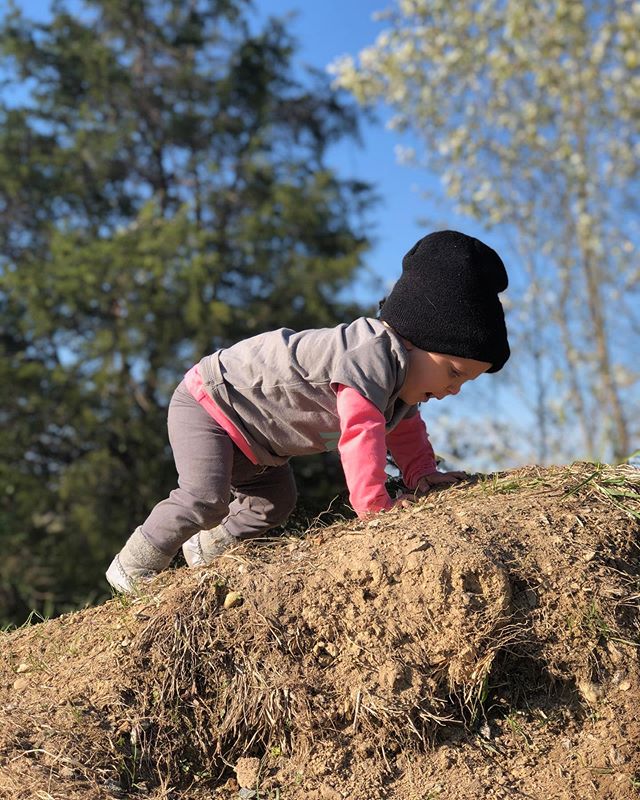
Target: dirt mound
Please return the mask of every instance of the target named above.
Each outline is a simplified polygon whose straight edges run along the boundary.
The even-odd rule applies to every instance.
[[[105,605],[3,635],[0,662],[0,798],[141,798],[314,800],[398,800],[502,798],[633,798],[640,788],[640,664],[640,471],[581,464],[546,470],[532,468],[479,478],[475,484],[441,491],[406,509],[309,532],[305,537],[236,548],[207,569],[163,574],[134,600],[116,598]]]

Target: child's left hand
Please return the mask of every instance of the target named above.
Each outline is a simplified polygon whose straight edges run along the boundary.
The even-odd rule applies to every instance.
[[[468,473],[462,471],[436,472],[427,474],[419,480],[415,490],[411,493],[403,493],[396,497],[394,505],[403,508],[407,508],[420,497],[426,495],[432,488],[456,484],[470,477]]]
[[[432,488],[455,484],[470,477],[465,471],[459,471],[439,472],[437,471],[423,476],[419,481],[415,490],[415,495],[427,494]]]

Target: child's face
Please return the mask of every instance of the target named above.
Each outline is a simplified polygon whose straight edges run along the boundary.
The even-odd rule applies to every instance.
[[[403,340],[409,352],[409,358],[407,374],[399,395],[400,399],[410,405],[426,401],[432,398],[440,400],[449,395],[456,395],[465,382],[475,379],[491,367],[490,363],[471,359],[425,351],[417,348],[407,341]]]

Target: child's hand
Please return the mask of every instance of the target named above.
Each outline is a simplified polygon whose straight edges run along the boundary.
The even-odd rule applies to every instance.
[[[419,497],[428,494],[433,487],[452,485],[471,477],[465,471],[436,472],[438,471],[423,476],[419,481],[417,486],[414,492],[398,494],[394,502],[394,507],[407,508],[411,506]]]
[[[423,476],[418,483],[415,491],[415,495],[426,494],[433,488],[442,486],[453,485],[470,477],[465,471],[459,471],[439,472],[437,471]]]

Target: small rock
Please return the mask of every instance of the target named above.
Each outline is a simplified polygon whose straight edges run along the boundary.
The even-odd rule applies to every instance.
[[[601,700],[604,694],[602,687],[597,684],[586,680],[583,680],[578,682],[578,687],[584,698],[589,704],[595,705],[600,700]]]
[[[238,760],[235,768],[237,781],[241,789],[251,789],[256,787],[259,779],[260,763],[260,758],[243,757]]]
[[[125,793],[120,784],[115,781],[108,779],[103,785],[104,789],[118,797],[122,796]]]
[[[241,593],[236,591],[229,591],[226,596],[223,605],[225,609],[229,609],[241,605],[243,602],[243,598]]]
[[[339,792],[323,783],[319,788],[319,795],[322,800],[342,800],[342,796]]]
[[[29,686],[29,680],[25,678],[18,678],[13,684],[13,689],[16,691],[22,691]]]
[[[61,776],[67,778],[75,778],[76,772],[73,768],[66,766],[62,766],[59,771]]]
[[[618,686],[627,676],[626,669],[619,669],[614,672],[611,680],[612,684]]]
[[[607,649],[613,662],[617,664],[622,660],[623,656],[621,652],[615,645],[613,642],[607,642]]]
[[[618,766],[624,764],[626,759],[624,755],[618,750],[614,747],[611,747],[609,753],[609,759],[612,765]]]
[[[30,665],[26,663],[22,662],[16,669],[16,673],[19,674],[25,673],[30,671],[31,669]]]
[[[595,550],[588,550],[583,553],[582,558],[583,561],[588,562],[592,561],[595,557],[597,553]]]
[[[618,685],[618,689],[622,691],[628,691],[631,687],[631,682],[627,679],[623,679]]]

